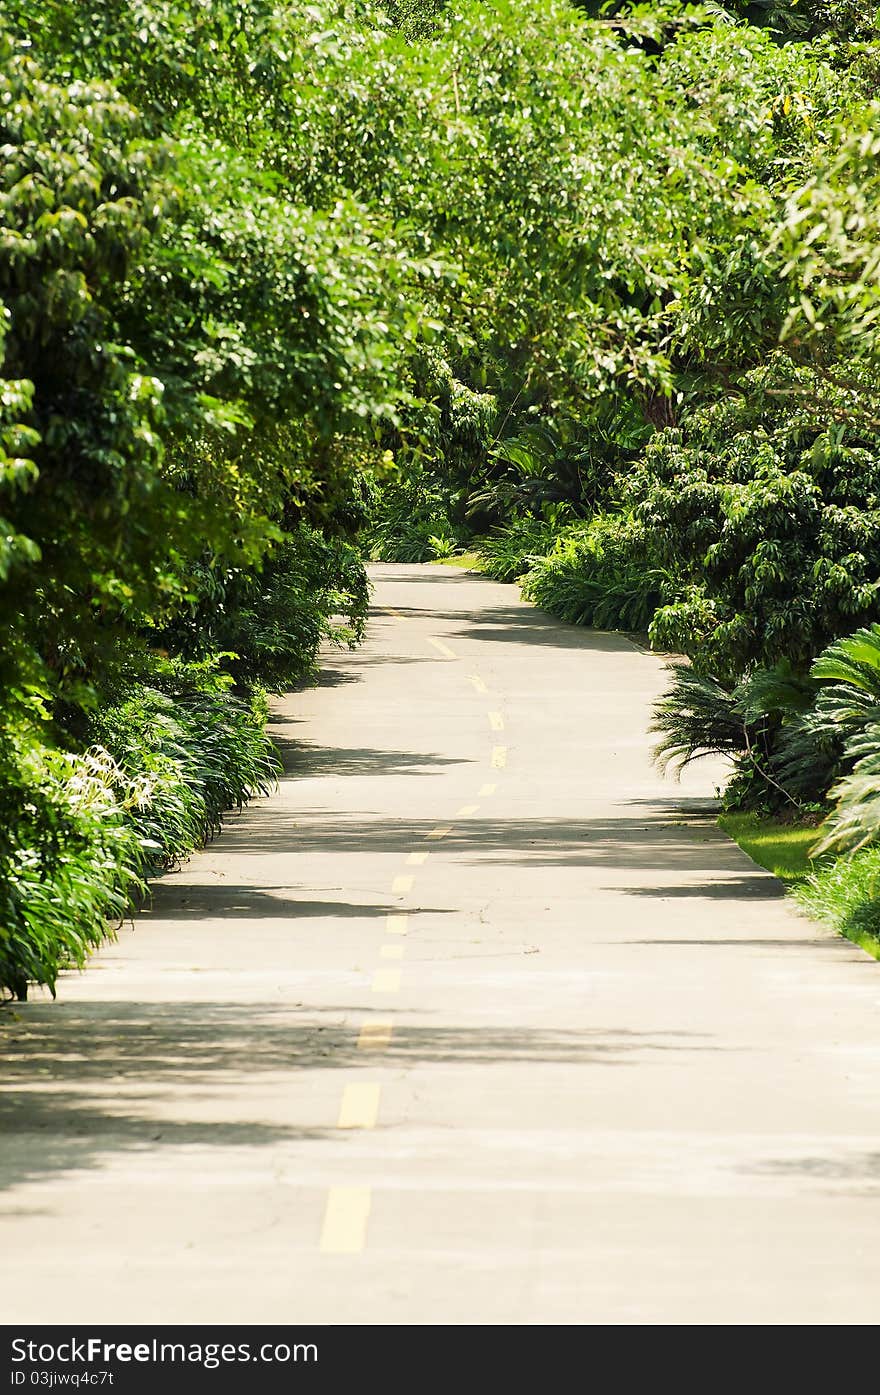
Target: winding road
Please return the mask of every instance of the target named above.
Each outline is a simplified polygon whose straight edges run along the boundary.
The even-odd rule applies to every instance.
[[[446,567],[377,566],[369,640],[358,653],[330,653],[319,685],[278,702],[274,724],[286,765],[279,793],[248,808],[207,851],[156,883],[151,907],[51,999],[39,997],[0,1016],[4,1060],[0,1192],[4,1245],[0,1305],[4,1322],[639,1323],[874,1323],[880,1286],[880,964],[800,916],[765,875],[713,826],[711,769],[678,786],[652,769],[647,725],[664,664],[620,636],[567,628],[521,602],[517,590]]]

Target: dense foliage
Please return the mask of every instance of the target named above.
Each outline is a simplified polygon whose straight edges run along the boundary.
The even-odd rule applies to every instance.
[[[59,967],[77,962],[125,909],[148,870],[196,846],[217,830],[220,814],[271,783],[261,687],[282,688],[309,675],[322,638],[356,642],[368,602],[365,573],[351,537],[364,516],[364,468],[383,468],[378,433],[408,397],[402,358],[417,333],[412,287],[436,274],[404,249],[385,219],[340,196],[319,209],[294,198],[263,157],[272,117],[261,109],[259,132],[245,118],[255,94],[230,24],[239,7],[173,6],[11,6],[0,34],[0,296],[0,511],[0,608],[8,641],[2,651],[0,909],[0,983],[23,994],[28,978],[53,985]]]
[[[602,169],[602,184],[591,190],[589,273],[572,286],[577,329],[592,371],[580,378],[559,360],[566,381],[557,387],[551,369],[539,394],[534,373],[487,382],[498,403],[478,466],[437,461],[432,470],[434,514],[422,531],[465,520],[486,572],[500,580],[520,579],[526,596],[568,622],[646,632],[655,648],[686,654],[692,667],[678,668],[656,718],[664,760],[721,750],[734,761],[727,805],[828,820],[816,840],[819,855],[861,848],[879,837],[880,729],[852,694],[875,689],[868,625],[880,619],[880,337],[880,140],[877,136],[880,30],[873,9],[845,0],[767,0],[712,10],[672,5],[581,5],[597,64],[583,79],[601,99],[601,115],[581,111],[578,149],[586,171]],[[862,676],[827,682],[846,645],[859,649]],[[630,61],[625,79],[609,55],[613,50]],[[572,204],[559,194],[561,228]]]
[[[129,905],[147,874],[216,832],[219,817],[272,779],[262,696],[308,677],[321,640],[358,641],[368,604],[361,553],[413,561],[444,556],[476,539],[488,569],[568,620],[640,630],[691,657],[694,676],[749,732],[731,799],[816,802],[836,788],[862,829],[869,767],[853,732],[808,731],[807,713],[823,681],[809,667],[828,644],[878,620],[880,138],[876,136],[880,34],[856,0],[604,4],[558,0],[135,0],[5,0],[0,32],[0,609],[5,630],[0,707],[0,983],[18,992],[77,962]],[[785,783],[794,737],[822,748],[811,779]],[[767,673],[798,694],[799,709],[753,705]],[[694,694],[674,689],[667,720],[684,715],[699,750]]]

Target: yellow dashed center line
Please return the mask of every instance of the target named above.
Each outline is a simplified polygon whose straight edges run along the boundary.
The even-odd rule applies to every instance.
[[[357,1042],[358,1050],[382,1050],[388,1047],[392,1038],[393,1026],[391,1020],[383,1019],[375,1019],[362,1025]]]
[[[341,1186],[329,1188],[320,1240],[320,1251],[329,1254],[358,1254],[365,1248],[372,1198],[370,1187]],[[339,1129],[374,1128],[378,1118],[382,1086],[376,1083],[354,1082],[344,1087],[337,1125]],[[389,1048],[393,1033],[393,1021],[379,1018],[362,1023],[357,1040],[357,1048],[362,1051],[381,1051]],[[371,986],[373,992],[391,994],[399,992],[402,979],[401,968],[381,968],[374,971]],[[408,913],[389,913],[385,920],[386,933],[405,937],[409,927]],[[415,878],[410,875],[399,875],[392,879],[391,894],[403,896],[412,891]],[[405,957],[405,944],[383,943],[379,953],[384,960],[400,961]],[[491,758],[492,768],[499,769],[506,767],[507,747],[494,746]],[[441,640],[430,637],[429,644],[446,659],[457,659],[455,652]],[[424,865],[429,855],[426,850],[407,854],[406,865],[416,867]],[[491,731],[504,731],[504,719],[501,712],[489,711],[488,716]],[[429,831],[427,838],[441,839],[453,832],[453,825],[440,825]],[[479,675],[467,675],[477,694],[486,695],[490,690]],[[478,812],[479,805],[469,804],[458,808],[455,819],[470,817]],[[488,797],[496,793],[496,784],[484,784],[479,791],[480,797]],[[407,618],[398,611],[388,606],[386,613],[400,620]]]
[[[320,1241],[320,1251],[330,1254],[354,1254],[362,1252],[365,1246],[372,1196],[370,1187],[339,1186],[329,1189]],[[344,1087],[337,1125],[339,1129],[374,1128],[378,1118],[382,1086],[376,1083],[354,1082]],[[361,1024],[356,1047],[362,1051],[381,1051],[389,1047],[394,1027],[390,1019],[374,1019]],[[400,991],[402,976],[401,968],[379,968],[373,972],[371,987],[373,992],[392,994]],[[386,933],[403,937],[408,933],[409,915],[402,912],[387,914],[385,922]],[[392,879],[391,894],[402,896],[412,891],[415,879],[412,875],[398,875]],[[382,960],[401,961],[405,955],[405,944],[383,943],[380,949]],[[491,763],[494,769],[503,769],[507,762],[507,747],[496,746],[492,748]],[[441,640],[429,637],[429,644],[447,660],[458,656]],[[429,855],[426,850],[407,854],[406,865],[416,867],[424,865]],[[427,832],[428,839],[442,839],[453,833],[453,825],[440,825]],[[503,713],[490,710],[488,718],[491,731],[504,731]],[[470,817],[478,812],[479,804],[462,805],[453,816],[457,819]],[[467,675],[477,694],[486,695],[489,690],[480,675]],[[488,797],[496,793],[496,784],[484,784],[479,791],[480,797]],[[407,617],[389,607],[387,613],[402,621]]]
[[[400,988],[402,975],[400,969],[379,969],[374,972],[372,982],[372,991],[382,993],[397,993]]]
[[[371,1207],[371,1189],[367,1187],[334,1187],[329,1190],[320,1241],[320,1250],[325,1253],[352,1254],[361,1252],[365,1246],[367,1225]]]
[[[340,1129],[363,1128],[373,1128],[377,1121],[381,1091],[381,1085],[373,1083],[357,1082],[345,1086],[342,1098],[337,1125]]]

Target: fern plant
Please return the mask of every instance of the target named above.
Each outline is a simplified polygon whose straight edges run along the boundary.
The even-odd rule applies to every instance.
[[[572,525],[557,538],[554,548],[545,556],[533,559],[523,581],[523,596],[566,622],[602,628],[646,632],[669,581],[668,573],[645,557],[641,544],[641,531],[629,516],[599,514],[586,523]]]
[[[504,583],[516,581],[527,571],[537,557],[543,556],[553,548],[561,524],[565,521],[566,513],[558,508],[552,511],[550,517],[521,514],[494,530],[476,545],[483,572],[494,580]]]
[[[821,836],[814,850],[815,855],[861,848],[880,837],[880,624],[873,624],[831,644],[814,663],[812,673],[815,678],[829,683],[820,693],[816,708],[826,722],[834,725],[844,739],[843,762],[849,768],[830,792],[836,806],[822,827]]]
[[[798,674],[788,663],[781,663],[772,669],[757,669],[732,688],[685,665],[673,667],[671,687],[655,707],[652,729],[661,735],[654,756],[662,769],[674,768],[678,773],[694,760],[710,755],[728,756],[736,771],[724,795],[727,808],[774,808],[782,805],[801,806],[821,798],[833,777],[841,749],[838,738],[824,739],[824,729],[814,721],[812,707],[816,694],[815,682]]]
[[[650,729],[661,736],[654,749],[655,760],[662,770],[673,770],[678,774],[693,761],[709,755],[736,756],[748,750],[750,743],[748,724],[737,709],[735,695],[714,679],[698,673],[686,665],[671,667],[671,687],[656,704]]]

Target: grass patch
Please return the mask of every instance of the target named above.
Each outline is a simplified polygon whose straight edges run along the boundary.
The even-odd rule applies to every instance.
[[[808,851],[817,839],[817,828],[812,824],[794,824],[747,813],[729,813],[719,817],[719,826],[757,863],[780,879],[807,913],[858,945],[876,959],[880,959],[880,847],[866,848],[839,858],[811,861]]]
[[[880,959],[880,847],[868,847],[821,865],[796,888],[796,898],[807,913],[829,925],[873,956]]]
[[[459,554],[433,559],[430,565],[441,565],[476,571],[481,571],[480,558],[475,552],[465,552]]]
[[[719,826],[757,863],[789,885],[796,885],[806,880],[813,869],[808,850],[817,841],[817,830],[814,824],[794,824],[749,813],[728,813],[719,817]]]

